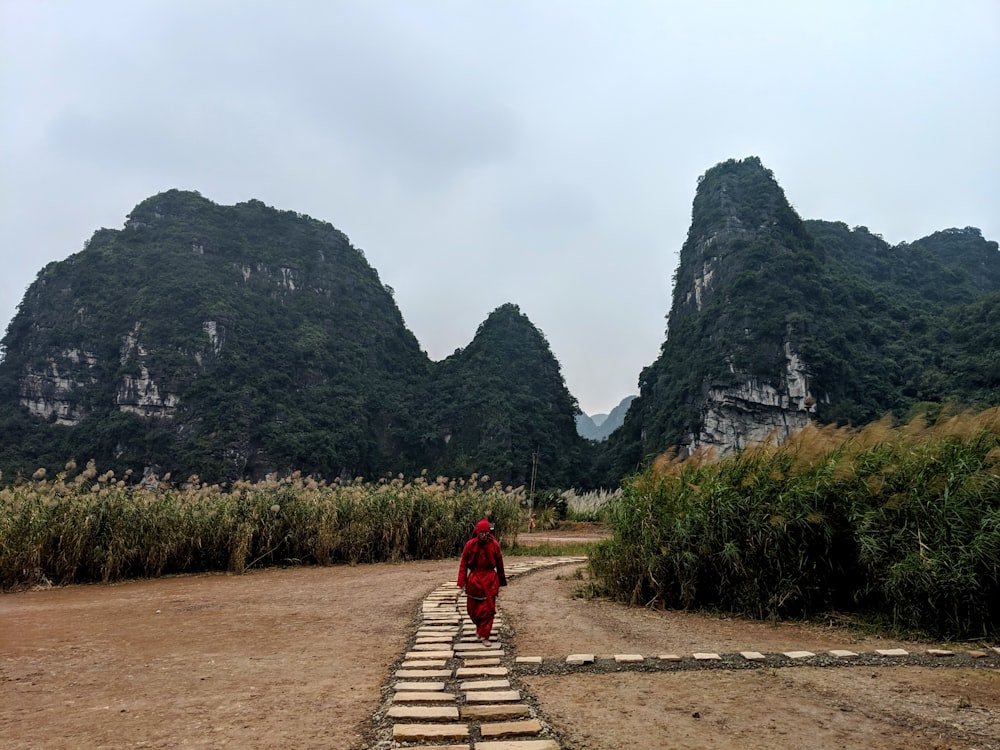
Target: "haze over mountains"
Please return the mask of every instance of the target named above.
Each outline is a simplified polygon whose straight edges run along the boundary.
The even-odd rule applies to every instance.
[[[605,440],[624,423],[625,415],[635,396],[629,396],[624,399],[608,414],[601,414],[589,415],[581,413],[577,418],[577,431],[581,436],[590,440],[601,441]]]
[[[299,471],[329,479],[429,472],[451,476],[488,475],[501,483],[526,484],[534,464],[540,487],[612,486],[651,457],[671,447],[737,449],[755,440],[787,436],[811,420],[859,424],[930,403],[996,404],[1000,395],[1000,252],[974,228],[946,229],[909,244],[891,246],[866,228],[799,218],[769,170],[753,157],[719,163],[700,178],[675,280],[666,340],[656,361],[639,373],[639,397],[624,402],[599,426],[581,415],[544,336],[515,305],[502,305],[483,321],[470,344],[438,363],[430,360],[404,322],[390,290],[344,234],[327,223],[254,201],[222,207],[193,192],[168,191],[137,204],[122,230],[99,229],[81,252],[44,268],[26,293],[2,343],[7,354],[0,364],[0,468],[5,479],[90,458],[115,471],[197,474],[210,482]]]

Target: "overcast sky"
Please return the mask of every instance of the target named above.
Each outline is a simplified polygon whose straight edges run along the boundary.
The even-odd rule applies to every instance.
[[[135,203],[170,188],[193,189],[220,204],[256,199],[329,222],[348,235],[391,288],[408,327],[435,361],[468,344],[489,312],[511,301],[545,334],[570,389],[586,413],[607,412],[636,389],[640,370],[655,361],[663,340],[678,252],[685,239],[698,176],[721,160],[756,155],[771,169],[800,215],[866,226],[891,242],[910,241],[947,227],[979,226],[988,239],[1000,240],[1000,8],[999,0],[770,2],[649,2],[565,0],[314,0],[86,0],[0,0],[0,327],[5,329],[26,289],[47,262],[68,258],[100,227],[120,228]]]

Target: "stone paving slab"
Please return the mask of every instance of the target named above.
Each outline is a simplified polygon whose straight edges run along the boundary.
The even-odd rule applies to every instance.
[[[467,705],[460,707],[460,715],[462,719],[479,720],[489,719],[494,720],[512,719],[530,715],[530,707],[525,704],[506,704],[502,705]]]
[[[926,654],[937,657],[948,657],[956,655],[954,651],[939,649],[931,649],[927,649]]]
[[[717,660],[722,659],[720,655],[716,653],[706,652],[697,652],[692,655],[695,660]]]
[[[448,669],[400,669],[395,672],[395,677],[403,679],[428,678],[448,678],[452,677],[452,670]]]
[[[443,720],[458,720],[459,716],[458,708],[454,706],[391,706],[386,714],[391,718],[410,719]]]
[[[404,660],[419,660],[448,659],[453,658],[454,654],[451,650],[428,650],[424,651],[418,650],[411,650],[404,654]]]
[[[445,667],[447,663],[447,660],[442,659],[440,660],[421,660],[405,661],[401,663],[400,668],[407,669],[440,669]]]
[[[640,654],[614,654],[614,660],[618,663],[636,663],[644,661],[644,657]]]
[[[881,656],[890,657],[900,657],[907,656],[909,652],[905,649],[897,648],[895,649],[876,649],[875,652]]]
[[[787,652],[783,652],[783,655],[790,659],[796,660],[814,657],[815,653],[807,651],[791,651]]]
[[[440,682],[411,681],[413,682],[396,682],[392,687],[395,692],[403,691],[444,691],[445,687],[445,682]]]
[[[492,676],[499,677],[508,675],[508,668],[500,666],[499,667],[462,667],[455,670],[455,677],[488,677]]]
[[[438,703],[454,701],[456,697],[452,694],[444,691],[396,691],[393,699],[393,703]]]
[[[496,738],[539,734],[543,728],[540,722],[536,719],[501,722],[497,723],[483,723],[480,727],[480,733],[483,738]]]
[[[442,649],[439,643],[427,643],[425,644],[414,644],[408,653],[411,656],[416,653],[437,654],[437,657],[430,656],[427,658],[452,658],[454,649]]]
[[[520,692],[516,690],[499,690],[497,691],[472,691],[466,692],[466,700],[468,704],[477,703],[492,703],[515,702],[521,700]]]
[[[440,740],[468,739],[469,735],[469,726],[461,724],[393,724],[393,739],[397,741]]]
[[[540,664],[544,661],[541,656],[521,656],[515,658],[515,663],[520,664]]]
[[[566,663],[579,665],[593,663],[595,659],[594,654],[584,654],[572,654],[566,657]]]
[[[662,661],[678,662],[682,660],[680,656],[676,654],[660,654],[657,658]]]
[[[739,653],[746,659],[753,661],[764,660],[766,657],[762,653],[754,651],[744,651]]]
[[[500,666],[501,660],[499,656],[486,659],[464,658],[463,666],[468,668],[485,667],[493,667]]]
[[[488,741],[477,741],[474,746],[475,750],[560,750],[558,743],[554,740],[546,739],[540,740],[510,740]]]
[[[485,690],[510,688],[510,680],[503,680],[484,680],[466,681],[459,684],[459,689],[464,691],[469,690]]]
[[[828,653],[830,655],[839,658],[854,658],[858,656],[858,653],[852,651],[839,649],[829,650]]]
[[[465,642],[461,641],[453,645],[453,650],[457,652],[482,651],[487,651],[491,649],[491,647],[486,646],[477,639],[475,642]]]

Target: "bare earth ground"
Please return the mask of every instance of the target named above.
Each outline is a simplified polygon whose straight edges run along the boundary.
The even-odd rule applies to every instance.
[[[7,748],[319,748],[355,750],[366,746],[368,721],[381,702],[381,690],[412,634],[421,599],[440,583],[455,578],[457,560],[349,567],[273,569],[241,576],[198,575],[102,586],[82,586],[0,595],[0,746]],[[535,696],[542,718],[569,748],[612,750],[622,748],[1000,748],[1000,658],[994,655],[972,667],[894,666],[889,658],[879,665],[664,671],[521,673],[518,681]],[[913,652],[930,645],[855,638],[843,631],[809,625],[756,623],[689,613],[657,612],[571,598],[579,583],[572,565],[544,570],[513,580],[500,597],[515,654],[562,660],[570,653],[671,653],[848,649],[859,652],[901,646]],[[586,531],[522,533],[520,543],[587,537]]]

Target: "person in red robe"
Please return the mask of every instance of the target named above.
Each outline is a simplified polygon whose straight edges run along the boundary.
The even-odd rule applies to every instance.
[[[491,633],[496,610],[496,599],[499,592],[499,587],[507,585],[501,549],[498,542],[491,532],[489,520],[483,519],[477,522],[474,536],[464,546],[461,558],[457,584],[465,592],[467,599],[467,610],[470,618],[476,625],[477,635],[483,644],[490,647],[494,645],[490,640]]]

